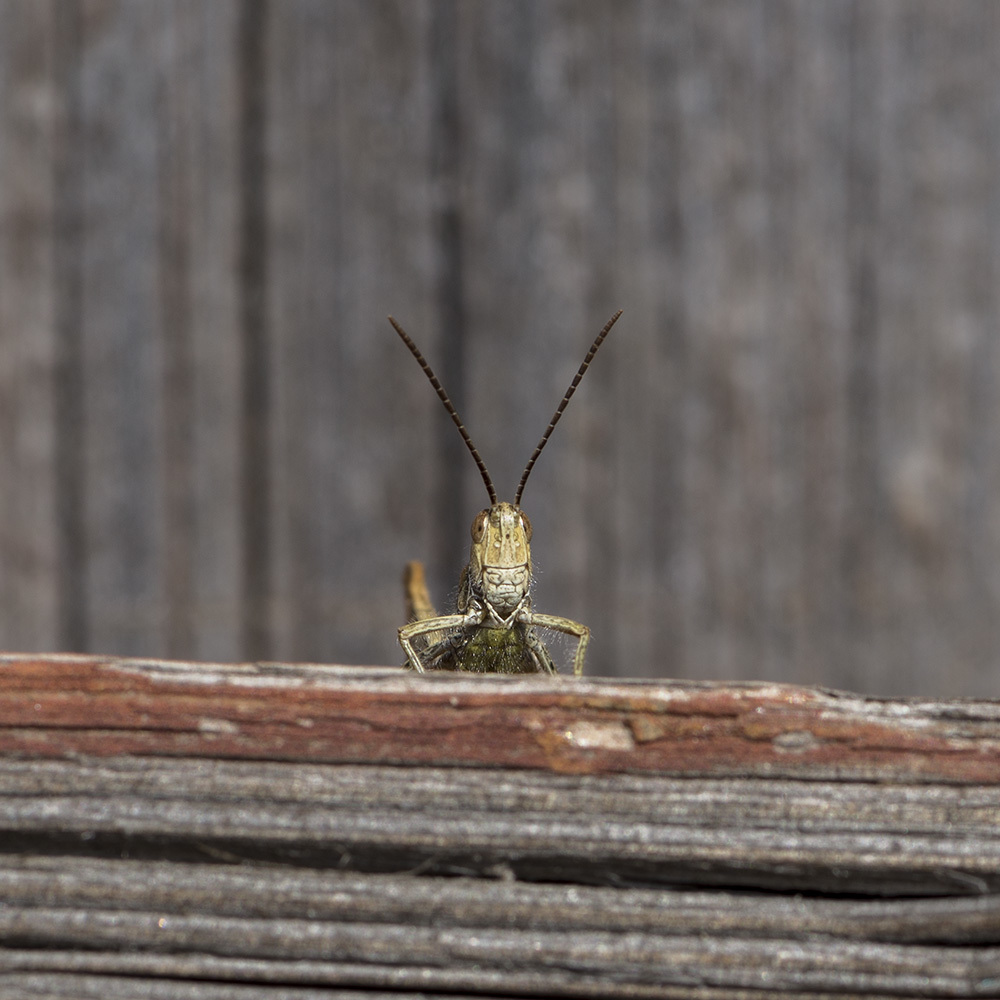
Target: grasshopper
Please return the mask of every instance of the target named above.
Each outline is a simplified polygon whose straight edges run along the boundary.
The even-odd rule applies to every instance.
[[[477,465],[490,499],[490,506],[479,513],[472,522],[470,560],[461,573],[456,614],[437,615],[428,596],[420,563],[408,564],[406,582],[411,621],[398,630],[399,640],[412,670],[456,670],[481,673],[557,673],[548,650],[535,633],[536,626],[577,638],[573,674],[581,677],[590,633],[589,627],[566,618],[533,612],[529,592],[532,580],[530,547],[532,528],[519,503],[530,472],[600,346],[620,316],[620,309],[599,333],[551,419],[522,474],[513,503],[500,501],[487,469],[453,403],[414,342],[391,315],[389,321],[422,368],[456,426]]]

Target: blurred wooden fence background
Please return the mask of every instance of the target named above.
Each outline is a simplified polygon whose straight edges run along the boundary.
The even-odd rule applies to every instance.
[[[773,678],[881,693],[1000,695],[1000,254],[1000,5],[926,0],[734,0],[730,2],[454,0],[0,0],[0,648],[167,656],[399,663],[400,571],[406,558],[425,558],[440,598],[454,586],[483,488],[446,415],[384,318],[391,311],[418,340],[453,395],[506,497],[591,338],[617,306],[626,311],[530,481],[523,502],[534,524],[538,608],[592,625],[590,673],[710,678]]]

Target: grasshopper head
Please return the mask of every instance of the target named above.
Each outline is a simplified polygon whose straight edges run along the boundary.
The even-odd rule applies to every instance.
[[[518,506],[505,502],[498,502],[476,515],[471,528],[472,541],[468,571],[469,585],[502,618],[506,618],[526,598],[531,580],[531,559],[530,555],[531,523]]]

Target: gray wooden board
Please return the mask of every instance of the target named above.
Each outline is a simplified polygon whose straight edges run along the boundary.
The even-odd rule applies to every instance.
[[[1000,689],[1000,453],[995,446],[1000,359],[997,347],[1000,126],[994,92],[1000,31],[997,5],[916,0],[812,4],[795,0],[517,2],[169,0],[153,5],[1,0],[0,46],[0,646],[162,656],[398,662],[399,575],[406,558],[426,559],[439,604],[456,585],[469,525],[485,495],[447,417],[383,318],[396,313],[443,374],[504,493],[508,492],[594,333],[617,306],[627,310],[527,486],[525,506],[534,523],[539,609],[589,623],[593,674],[778,679],[884,693],[995,695]]]
[[[156,856],[165,850],[196,858],[203,849],[233,859],[296,857],[303,863],[386,871],[415,869],[442,874],[508,874],[522,878],[627,885],[713,885],[873,895],[964,894],[1000,888],[1000,787],[683,779],[631,777],[578,777],[472,769],[318,766],[272,763],[122,759],[91,762],[0,761],[3,836],[27,848]]]
[[[155,979],[139,977],[92,974],[20,972],[0,975],[6,1000],[55,1000],[65,998],[73,1000],[424,1000],[437,996],[451,1000],[472,1000],[471,995],[455,993],[437,994],[425,991],[390,991],[255,985]]]
[[[400,996],[534,996],[720,999],[724,997],[953,997],[1000,996],[1000,785],[962,784],[585,774],[475,767],[415,767],[156,757],[26,759],[0,758],[0,989],[5,997],[133,997],[221,1000],[361,995],[389,990]]]
[[[423,994],[466,989],[485,996],[523,995],[722,998],[762,989],[781,996],[943,996],[998,995],[999,949],[974,945],[1000,940],[1000,910],[995,896],[943,900],[869,901],[532,884],[511,881],[291,869],[287,867],[59,858],[7,859],[0,870],[1,982],[30,995],[30,981],[57,983],[60,975],[106,983],[121,975],[274,984],[271,990],[246,996],[299,996],[292,988],[325,985],[418,990]],[[210,998],[229,995],[192,984],[175,995]],[[149,983],[149,997],[172,995]],[[949,938],[964,928],[962,946]]]
[[[45,82],[53,71],[55,47],[50,7],[34,4],[5,4],[0,7],[0,50],[9,38],[19,39],[17,47],[0,58],[0,173],[0,284],[0,358],[0,463],[6,471],[0,482],[0,550],[0,602],[4,642],[37,649],[55,643],[59,634],[59,574],[52,572],[60,563],[58,522],[59,490],[53,451],[59,438],[56,419],[58,347],[53,326],[58,308],[51,291],[55,258],[51,248],[56,203],[50,173],[38,165],[57,162],[54,122],[45,108]]]

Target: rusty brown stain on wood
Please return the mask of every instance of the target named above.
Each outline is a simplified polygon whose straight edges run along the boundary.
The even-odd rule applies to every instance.
[[[892,702],[776,684],[712,684],[550,679],[416,677],[394,668],[356,668],[271,664],[211,664],[61,655],[0,656],[0,753],[36,756],[146,754],[324,762],[489,765],[543,769],[572,773],[671,773],[745,776],[762,775],[974,782],[993,781],[1000,772],[1000,705],[992,702]]]

